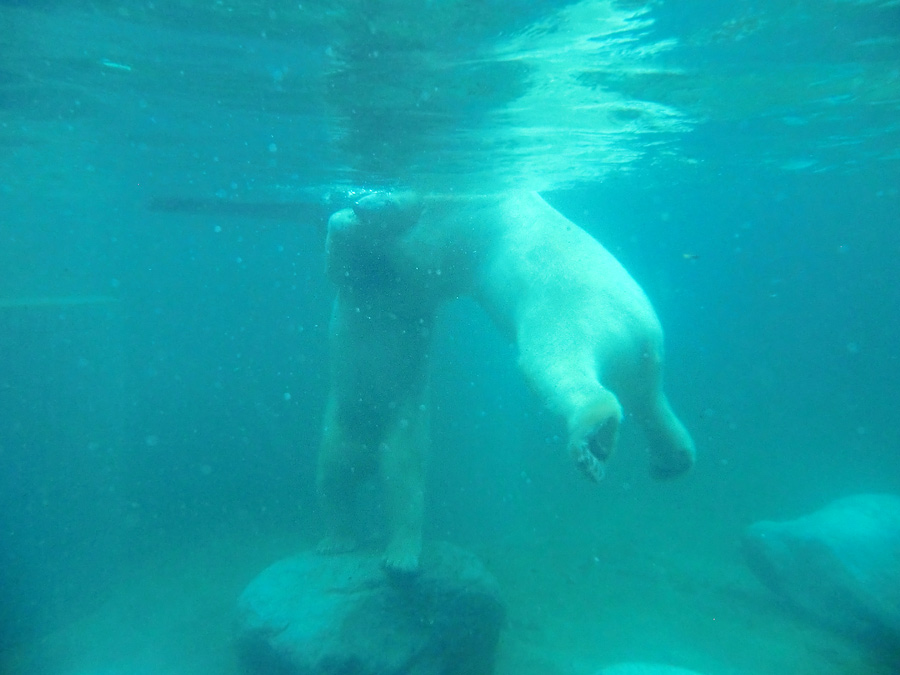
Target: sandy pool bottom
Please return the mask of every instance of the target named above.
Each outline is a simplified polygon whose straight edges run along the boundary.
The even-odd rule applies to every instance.
[[[897,675],[900,661],[845,636],[811,625],[784,608],[745,570],[739,557],[728,551],[670,548],[633,537],[614,539],[589,549],[568,541],[521,536],[474,548],[500,582],[509,610],[498,656],[496,675],[590,675],[606,664],[624,661],[657,661],[694,669],[706,675]],[[14,675],[238,675],[232,640],[234,602],[245,585],[268,564],[310,546],[293,535],[271,535],[228,539],[220,537],[197,546],[163,551],[110,590],[99,607],[55,632],[0,656],[0,673]]]

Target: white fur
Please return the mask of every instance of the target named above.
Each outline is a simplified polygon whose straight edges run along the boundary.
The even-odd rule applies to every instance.
[[[331,532],[320,548],[331,551],[352,547],[356,505],[353,501],[362,478],[378,471],[385,489],[390,535],[385,561],[389,568],[406,572],[418,567],[423,509],[423,457],[428,440],[427,351],[435,313],[442,302],[465,293],[475,297],[519,348],[519,365],[535,392],[568,423],[569,449],[578,468],[598,481],[614,448],[624,405],[643,426],[651,452],[651,473],[658,478],[678,475],[692,466],[695,450],[690,436],[671,409],[661,387],[662,329],[645,294],[619,263],[597,241],[546,203],[537,193],[507,194],[504,198],[419,199],[409,194],[374,194],[331,217],[327,245],[329,275],[339,288],[332,319],[332,389],[327,409],[319,467],[319,487]]]

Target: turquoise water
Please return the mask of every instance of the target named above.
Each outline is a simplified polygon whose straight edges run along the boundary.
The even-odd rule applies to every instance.
[[[739,532],[753,520],[792,518],[853,492],[900,491],[898,256],[900,252],[900,7],[891,2],[410,2],[23,2],[0,2],[0,606],[0,671],[12,673],[233,673],[230,612],[242,587],[268,563],[314,543],[319,531],[313,474],[327,383],[327,323],[333,291],[323,272],[324,218],[352,192],[386,185],[462,193],[532,187],[605,244],[641,283],[660,315],[667,338],[667,391],[698,444],[700,459],[691,476],[661,485],[646,477],[643,441],[629,423],[603,485],[585,484],[564,455],[564,427],[533,398],[515,368],[515,353],[475,305],[464,299],[445,308],[435,335],[432,375],[434,406],[427,534],[469,547],[498,575],[510,608],[497,673],[590,673],[615,660],[660,660],[714,674],[897,673],[898,656],[810,624],[781,605],[750,575],[739,554]]]

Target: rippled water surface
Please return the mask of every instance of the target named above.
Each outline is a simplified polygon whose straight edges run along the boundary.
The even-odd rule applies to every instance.
[[[898,393],[900,209],[900,8],[896,1],[774,0],[770,2],[443,0],[256,1],[252,0],[0,0],[0,671],[25,675],[95,673],[234,673],[231,613],[241,588],[271,561],[312,545],[320,531],[313,474],[327,384],[327,326],[333,291],[323,272],[326,215],[367,190],[396,185],[433,193],[495,195],[511,188],[535,188],[618,257],[648,293],[666,330],[668,393],[699,445],[699,462],[690,477],[660,485],[647,478],[643,441],[626,418],[619,451],[600,487],[581,482],[562,448],[566,429],[532,397],[516,368],[516,353],[471,301],[452,302],[439,318],[431,360],[434,415],[427,536],[471,548],[498,577],[509,606],[497,674],[588,675],[614,661],[662,661],[716,675],[897,673],[897,653],[811,623],[783,606],[748,572],[738,544],[743,527],[758,519],[790,519],[849,493],[900,492]]]

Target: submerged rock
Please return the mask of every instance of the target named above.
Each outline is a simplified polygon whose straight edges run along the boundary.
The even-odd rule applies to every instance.
[[[497,583],[474,555],[448,544],[434,544],[424,549],[419,574],[408,576],[389,575],[382,569],[380,555],[365,553],[326,556],[313,553],[303,554],[274,563],[250,583],[239,599],[237,643],[243,671],[249,674],[306,675],[488,675],[492,669],[504,611]]]
[[[621,663],[605,667],[595,675],[702,675],[698,672],[664,664],[652,663]]]
[[[744,537],[744,550],[749,566],[768,587],[801,611],[829,625],[859,634],[900,642],[900,497],[890,495],[864,494],[841,499],[812,514],[787,522],[758,522],[747,528]]]

